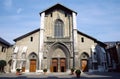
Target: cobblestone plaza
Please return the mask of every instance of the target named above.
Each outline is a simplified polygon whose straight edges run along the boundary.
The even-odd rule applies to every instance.
[[[18,76],[14,73],[10,73],[6,74],[0,74],[0,79],[77,79],[79,78],[75,78],[77,77],[75,75],[71,75],[68,73],[49,73],[45,74],[41,73],[38,73],[34,74],[36,73],[23,74]],[[112,72],[95,72],[97,73],[93,72],[95,73],[85,72],[87,73],[81,73],[81,77],[79,79],[116,79],[120,79],[120,73]]]

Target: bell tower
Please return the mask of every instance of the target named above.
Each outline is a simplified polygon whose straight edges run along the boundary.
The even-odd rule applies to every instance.
[[[45,19],[44,21],[45,13],[46,12],[42,12],[41,14],[40,25],[40,40],[39,44],[40,42],[39,47],[39,70],[42,71],[42,65],[43,53],[44,49],[43,51],[44,47],[44,29],[45,31],[44,27],[44,23]]]
[[[55,67],[51,67],[54,65],[51,66],[51,62],[53,59],[52,55],[50,58],[51,53],[55,53],[57,52],[53,51],[54,50],[58,49],[58,48],[62,50],[60,51],[64,51],[66,50],[68,51],[64,53],[67,55],[64,55],[69,57],[62,57],[62,55],[60,55],[57,57],[55,58],[59,60],[60,59],[62,58],[66,60],[65,63],[64,71],[66,71],[70,69],[70,68],[75,66],[75,57],[77,50],[77,28],[76,17],[77,13],[74,11],[60,4],[57,4],[45,10],[40,13],[41,18],[40,23],[40,42],[39,47],[40,45],[39,50],[39,70],[41,70],[45,68],[49,69]],[[59,65],[57,66],[56,66],[58,70],[57,69],[58,73],[60,71],[60,67],[62,67]],[[55,47],[53,45],[57,46],[56,47],[52,49],[51,47]],[[60,63],[58,60],[58,65]],[[58,53],[61,54],[59,51]],[[51,52],[52,50],[53,52]],[[59,44],[61,45],[58,45]],[[59,47],[60,46],[62,47]]]

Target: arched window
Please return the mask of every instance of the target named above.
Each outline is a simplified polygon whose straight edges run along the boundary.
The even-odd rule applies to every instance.
[[[63,36],[63,21],[62,21],[59,19],[58,18],[55,22],[54,33],[55,38],[62,38]]]

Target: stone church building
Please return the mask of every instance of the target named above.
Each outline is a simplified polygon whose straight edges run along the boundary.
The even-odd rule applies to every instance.
[[[77,12],[74,11],[60,4],[56,4],[52,6],[45,10],[40,13],[40,28],[37,29],[30,32],[15,39],[14,38],[15,43],[13,47],[14,47],[14,50],[12,54],[12,63],[11,72],[15,72],[17,67],[22,69],[22,72],[40,72],[45,68],[47,68],[48,72],[69,72],[71,68],[81,69],[83,72],[102,71],[107,71],[107,64],[106,51],[103,49],[107,46],[102,42],[101,42],[94,38],[88,35],[77,30],[77,25],[76,20],[77,16]]]

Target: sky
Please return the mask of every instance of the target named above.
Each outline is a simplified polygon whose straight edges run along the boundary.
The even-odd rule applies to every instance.
[[[71,9],[76,12],[77,12],[77,27],[79,31],[84,33],[102,42],[115,41],[120,41],[120,0],[0,0],[0,37],[1,37],[12,44],[16,43],[12,40],[18,37],[34,30],[40,28],[40,17],[39,13],[48,8],[58,3],[59,3]]]

